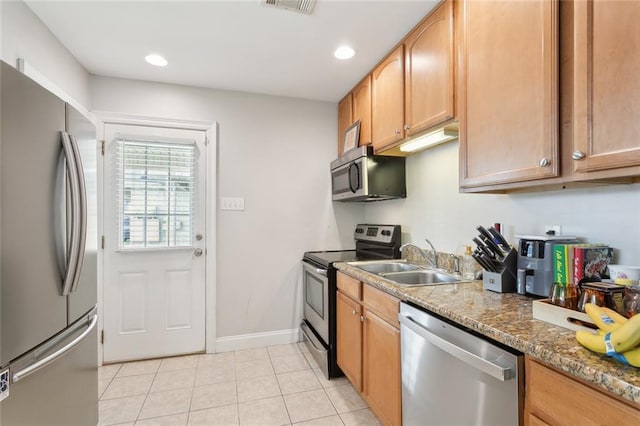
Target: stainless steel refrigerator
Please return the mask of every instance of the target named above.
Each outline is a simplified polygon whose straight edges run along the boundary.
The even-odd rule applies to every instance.
[[[0,421],[1,426],[26,425],[95,425],[98,421],[96,277],[97,273],[96,138],[93,124],[69,105],[3,61],[0,71],[1,88],[0,123],[0,310],[1,325],[0,354]]]

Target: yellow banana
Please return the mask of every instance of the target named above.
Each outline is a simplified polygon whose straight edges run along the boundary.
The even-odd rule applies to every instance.
[[[607,307],[600,307],[600,309],[612,319],[615,323],[620,325],[623,324],[628,321],[628,318],[627,318],[616,311]]]
[[[591,332],[584,330],[578,330],[576,333],[576,339],[581,345],[594,352],[606,354],[606,348],[604,340],[605,334],[595,334]]]
[[[625,361],[629,364],[636,367],[640,367],[640,348],[635,348],[633,349],[625,352],[621,354],[620,355],[624,357]]]
[[[610,309],[605,310],[605,309],[601,307],[591,303],[587,303],[584,308],[586,313],[595,324],[600,329],[607,332],[612,331],[617,328],[624,323],[618,319],[613,317]]]
[[[640,343],[640,315],[636,315],[623,324],[604,335],[596,334],[582,330],[576,331],[576,338],[580,344],[595,352],[602,353],[620,353],[628,351],[634,348]]]
[[[588,331],[582,330],[576,332],[576,338],[582,345],[595,352],[606,354],[606,346],[604,342],[604,336],[601,334],[594,334]],[[621,353],[610,353],[608,355],[625,364],[628,364],[636,367],[640,367],[640,347],[635,348]],[[602,334],[602,331],[598,332]]]

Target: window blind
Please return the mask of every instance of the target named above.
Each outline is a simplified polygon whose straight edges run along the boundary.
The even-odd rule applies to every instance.
[[[129,140],[122,139],[117,141],[117,181],[119,241],[120,249],[170,248],[193,246],[196,183],[195,174],[196,148],[194,144],[186,144]]]

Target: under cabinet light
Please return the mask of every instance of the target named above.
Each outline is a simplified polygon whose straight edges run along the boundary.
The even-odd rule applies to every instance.
[[[458,138],[458,132],[453,130],[441,129],[440,130],[421,136],[406,143],[400,146],[400,151],[405,152],[412,152],[456,139]]]

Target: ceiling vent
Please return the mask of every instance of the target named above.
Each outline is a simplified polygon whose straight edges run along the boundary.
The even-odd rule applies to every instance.
[[[289,10],[306,14],[311,14],[315,5],[316,0],[263,0],[267,6],[272,6],[277,8]]]

